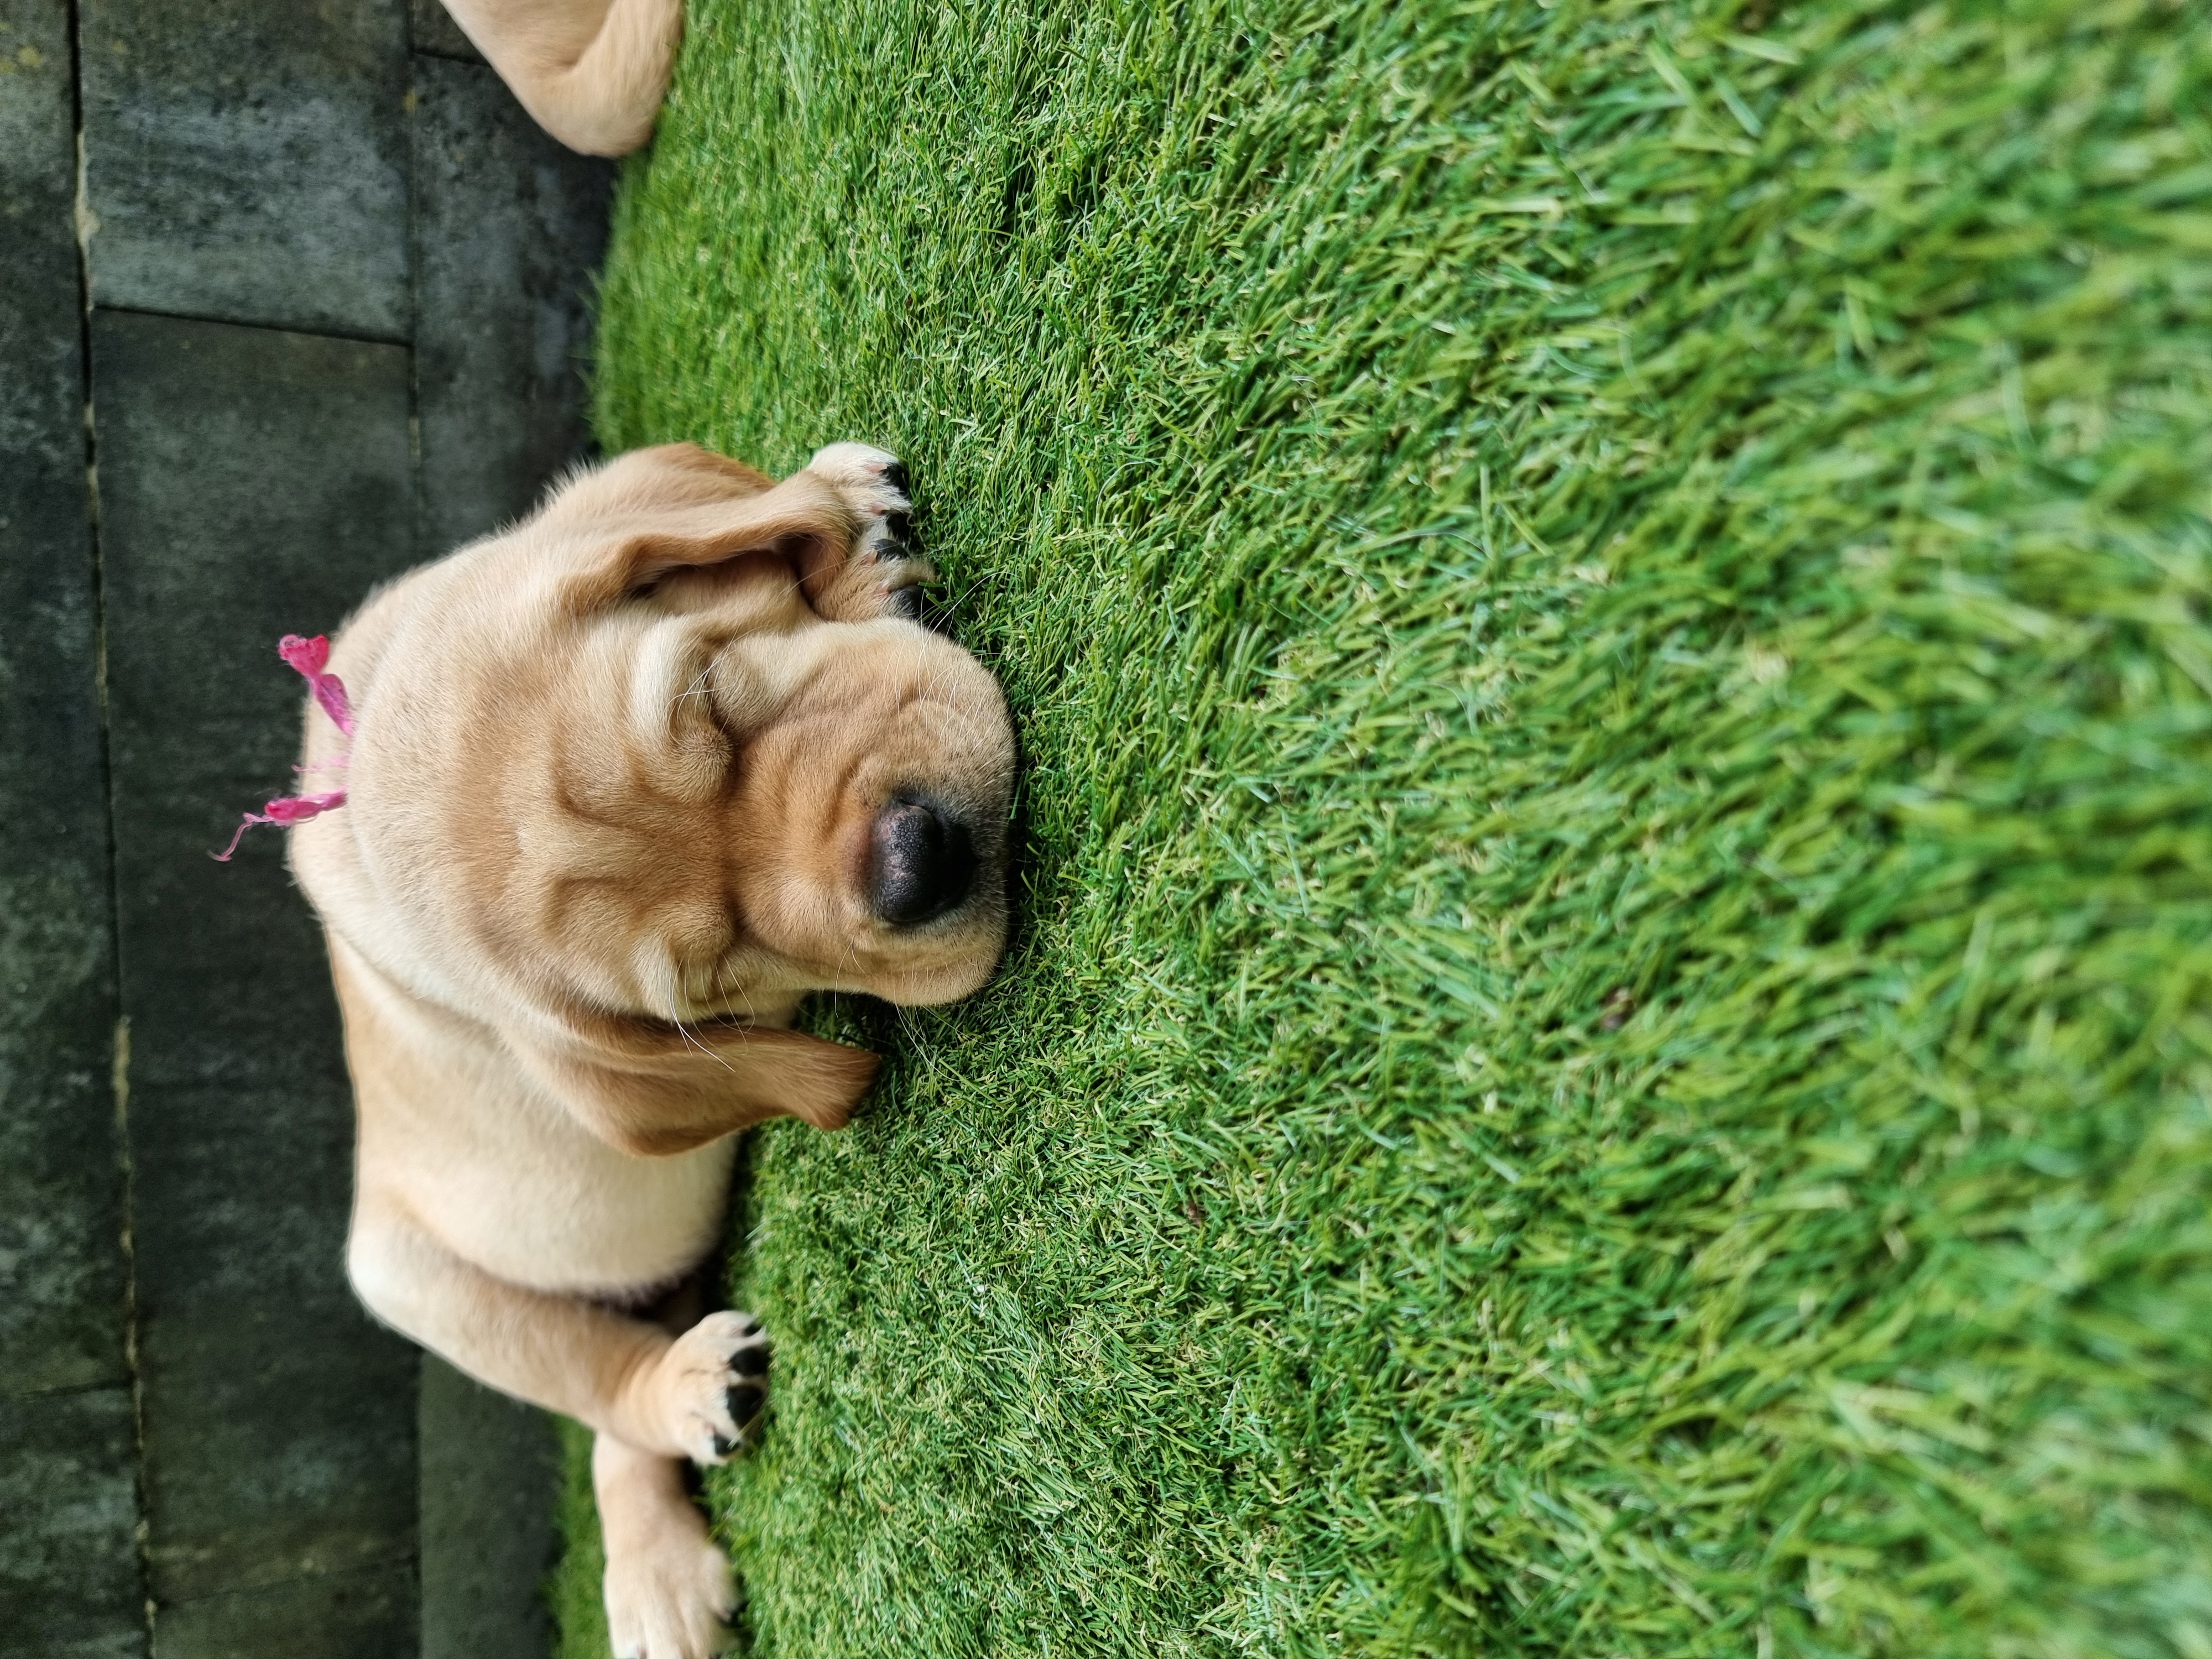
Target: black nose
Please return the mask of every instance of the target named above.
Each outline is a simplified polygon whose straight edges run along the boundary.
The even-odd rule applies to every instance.
[[[869,899],[877,915],[895,926],[915,926],[945,914],[965,899],[973,884],[975,861],[972,842],[965,827],[924,801],[896,797],[878,817],[872,830]]]

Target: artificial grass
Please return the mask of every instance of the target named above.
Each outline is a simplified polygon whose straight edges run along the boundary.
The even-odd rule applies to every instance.
[[[2185,3],[1230,0],[952,9],[908,0],[699,0],[659,137],[625,178],[602,307],[598,421],[609,447],[690,436],[784,470],[835,438],[884,441],[911,459],[962,635],[1004,675],[1027,744],[1025,933],[994,987],[956,1010],[901,1016],[846,1003],[824,1018],[893,1056],[884,1088],[845,1134],[771,1128],[748,1152],[731,1286],[776,1333],[776,1401],[764,1449],[709,1482],[761,1655],[2212,1655],[2212,5]]]

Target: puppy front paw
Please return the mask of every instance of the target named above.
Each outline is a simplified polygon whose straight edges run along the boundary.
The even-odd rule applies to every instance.
[[[763,1415],[767,1401],[769,1344],[759,1322],[749,1314],[727,1310],[707,1316],[675,1342],[659,1362],[671,1437],[693,1461],[702,1465],[718,1465],[750,1445]]]
[[[823,615],[835,621],[861,621],[890,615],[918,619],[921,607],[921,587],[939,579],[915,544],[907,470],[896,455],[855,441],[828,446],[813,455],[807,470],[836,487],[854,513],[860,527],[848,562],[817,602]]]
[[[735,1607],[729,1563],[692,1510],[688,1526],[681,1514],[671,1510],[668,1524],[618,1550],[611,1547],[602,1587],[611,1648],[617,1659],[708,1659],[727,1650],[732,1640],[726,1624]]]

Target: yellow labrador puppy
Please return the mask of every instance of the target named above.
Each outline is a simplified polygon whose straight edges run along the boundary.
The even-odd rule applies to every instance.
[[[714,1312],[678,1334],[640,1315],[720,1243],[734,1132],[780,1114],[838,1128],[876,1073],[875,1057],[787,1030],[802,996],[818,989],[863,990],[904,1005],[944,1002],[978,988],[1003,950],[1012,738],[1000,690],[972,656],[912,619],[927,568],[910,552],[902,469],[884,452],[843,443],[781,483],[690,445],[638,451],[568,480],[529,520],[411,574],[374,595],[337,638],[307,714],[310,787],[343,782],[293,835],[293,868],[325,924],[358,1106],[357,1185],[347,1267],[374,1313],[487,1384],[588,1424],[607,1550],[605,1601],[616,1650],[626,1659],[695,1659],[714,1650],[731,1606],[728,1571],[684,1488],[683,1462],[719,1463],[744,1444],[766,1401],[766,1334],[747,1314]]]
[[[445,0],[448,11],[540,125],[568,147],[589,154],[619,155],[641,147],[650,136],[666,86],[683,27],[682,0]]]

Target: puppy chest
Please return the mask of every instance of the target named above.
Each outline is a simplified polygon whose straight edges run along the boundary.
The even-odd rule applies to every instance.
[[[508,1281],[544,1289],[610,1293],[667,1281],[681,1275],[704,1257],[720,1238],[734,1143],[727,1140],[676,1158],[631,1158],[592,1142],[580,1147],[510,1146],[492,1158],[458,1157],[441,1169],[427,1170],[421,1213],[453,1251]]]

